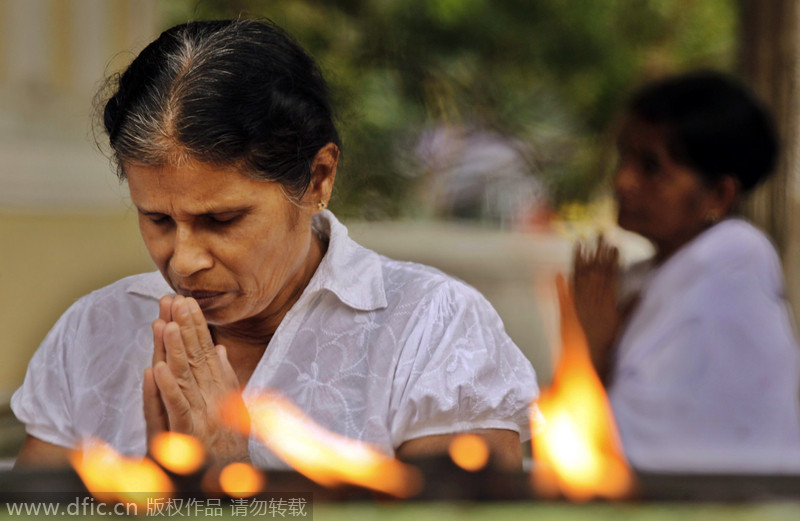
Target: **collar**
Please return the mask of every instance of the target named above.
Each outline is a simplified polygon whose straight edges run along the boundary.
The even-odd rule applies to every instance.
[[[347,228],[328,210],[324,210],[313,216],[312,225],[315,233],[328,240],[328,249],[304,293],[327,290],[333,293],[345,304],[357,310],[370,311],[386,307],[387,303],[384,287],[381,262],[378,254],[359,245],[348,236]],[[140,276],[136,276],[126,288],[127,292],[159,300],[162,296],[174,293],[158,271]]]
[[[306,291],[316,291],[327,290],[333,293],[345,304],[355,309],[366,311],[376,310],[387,306],[380,256],[375,252],[361,246],[349,238],[347,228],[328,210],[323,210],[314,216],[312,223],[314,229],[320,236],[328,238],[328,248]]]

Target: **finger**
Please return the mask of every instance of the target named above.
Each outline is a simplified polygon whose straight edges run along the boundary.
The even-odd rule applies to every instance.
[[[602,232],[598,234],[595,245],[593,260],[593,265],[596,267],[603,259],[605,254],[606,248],[607,243],[605,242],[605,238]]]
[[[612,247],[611,250],[611,257],[610,262],[614,267],[618,269],[619,267],[619,259],[620,255],[619,250],[617,247]]]
[[[216,356],[220,362],[220,368],[222,381],[221,392],[218,392],[212,406],[217,407],[217,413],[223,417],[227,417],[226,408],[231,405],[231,400],[238,396],[239,401],[241,399],[240,395],[241,391],[238,378],[234,370],[227,357],[227,351],[225,347],[221,345],[215,346]]]
[[[555,280],[558,299],[562,313],[564,311],[563,307],[568,298],[569,289],[568,288],[569,284],[563,274],[558,273]]]
[[[209,370],[212,376],[216,382],[224,382],[224,377],[218,350],[214,343],[210,330],[200,307],[194,298],[187,298],[188,307],[198,340]]]
[[[164,349],[163,336],[163,329],[166,324],[172,320],[171,308],[173,297],[169,295],[164,295],[159,301],[159,316],[157,320],[153,322],[152,327],[153,331],[154,349],[152,361],[153,367],[160,361],[166,361],[166,354]]]
[[[580,269],[581,261],[581,247],[580,242],[576,242],[573,248],[572,257],[572,275],[573,281],[576,274]]]
[[[616,264],[618,257],[618,251],[617,247],[609,243],[607,243],[605,250],[606,250],[605,257],[605,262],[608,267],[612,267]]]
[[[166,363],[161,362],[153,368],[154,381],[157,385],[158,389],[168,421],[169,428],[173,431],[189,434],[193,434],[192,407],[185,395],[182,388]]]
[[[570,350],[581,349],[585,344],[585,339],[580,321],[579,321],[572,292],[567,281],[560,273],[556,278],[556,285],[559,304],[560,316],[560,326],[562,343],[564,351]]]
[[[584,245],[579,241],[575,246],[573,254],[573,266],[570,279],[573,286],[579,286],[583,278],[585,277],[586,265],[584,254]]]
[[[218,354],[218,356],[224,381],[230,387],[238,390],[241,387],[237,376],[227,356],[227,349],[222,345],[217,345],[215,348]]]
[[[156,435],[169,429],[168,419],[154,377],[152,368],[147,368],[144,373],[143,388],[143,402],[144,414],[148,444]]]
[[[606,244],[604,236],[602,232],[597,236],[595,247],[595,264],[603,262],[606,250]]]
[[[585,240],[581,240],[577,245],[575,251],[575,259],[577,266],[581,269],[585,269],[590,261],[592,253],[590,245]]]
[[[167,322],[172,321],[171,308],[174,297],[168,295],[164,295],[159,301],[159,318]]]
[[[199,312],[201,324],[197,325],[190,309],[191,304],[195,300],[190,298],[182,298],[174,303],[172,311],[173,316],[180,327],[180,332],[188,363],[196,381],[204,386],[213,381],[213,376],[209,367],[209,357],[217,357],[208,332],[204,317]],[[201,343],[201,335],[207,336],[211,344],[209,348],[204,349]],[[202,329],[207,330],[203,334]]]
[[[209,354],[216,354],[216,349],[208,325],[200,307],[196,300],[192,298],[187,298],[186,300],[189,312],[196,329],[198,337],[201,347]]]
[[[193,377],[184,346],[179,324],[173,321],[165,324],[162,335],[166,356],[166,362],[177,379],[191,379]]]
[[[182,339],[180,328],[176,322],[170,322],[165,326],[164,333],[164,339],[166,355],[166,367],[180,387],[184,396],[192,406],[202,408],[205,403],[193,371],[190,365]]]
[[[164,330],[167,322],[160,318],[152,323],[154,351],[153,350],[152,365],[154,366],[161,361],[166,361],[166,355],[163,338]]]

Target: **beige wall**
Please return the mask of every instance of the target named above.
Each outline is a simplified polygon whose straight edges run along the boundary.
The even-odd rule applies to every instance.
[[[0,359],[0,392],[4,398],[21,383],[29,358],[52,325],[74,300],[90,291],[126,275],[154,269],[138,233],[135,216],[132,212],[103,215],[55,215],[17,214],[0,212],[0,331],[4,331]]]
[[[92,99],[104,77],[128,62],[132,52],[149,42],[160,30],[156,0],[0,0],[0,329],[3,333],[0,355],[0,405],[20,382],[30,356],[57,317],[81,294],[126,274],[152,268],[140,242],[136,225],[107,160],[95,149],[91,131]]]

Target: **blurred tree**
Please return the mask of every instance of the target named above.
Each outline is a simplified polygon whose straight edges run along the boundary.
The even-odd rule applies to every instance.
[[[246,16],[267,16],[291,32],[320,62],[335,92],[342,126],[345,162],[337,186],[336,212],[341,215],[374,219],[412,214],[421,211],[414,197],[419,171],[411,162],[410,153],[422,132],[432,126],[451,125],[488,130],[523,144],[533,174],[541,176],[555,205],[589,198],[602,179],[612,148],[604,133],[624,97],[636,84],[651,77],[693,67],[733,68],[738,15],[736,0],[230,0],[182,0],[163,3],[167,24],[194,19]]]
[[[753,0],[742,0],[742,43],[740,53],[740,69],[748,82],[765,101],[776,117],[776,122],[784,146],[777,172],[748,200],[747,215],[770,234],[782,254],[786,253],[792,231],[791,227],[793,218],[791,195],[794,187],[793,173],[800,167],[797,147],[789,145],[797,142],[800,119],[798,112],[797,77],[800,48],[797,39],[800,8],[795,0],[773,0],[769,2],[760,2]]]
[[[797,75],[800,68],[800,43],[798,39],[798,22],[800,18],[800,5],[794,0],[773,0],[769,2],[754,0],[740,0],[743,24],[741,32],[740,69],[746,79],[772,110],[782,139],[783,151],[776,173],[748,199],[744,214],[769,233],[782,255],[789,301],[793,304],[795,320],[800,322],[800,241],[796,240],[798,228],[796,213],[798,206],[797,173],[800,169],[800,110],[800,96],[797,90]]]

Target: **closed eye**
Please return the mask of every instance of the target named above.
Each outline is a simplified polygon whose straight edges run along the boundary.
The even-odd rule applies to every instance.
[[[158,213],[145,212],[141,212],[144,216],[148,218],[152,223],[159,225],[166,225],[171,223],[172,219],[169,215]]]
[[[209,224],[217,226],[229,226],[237,222],[244,214],[241,212],[224,212],[226,213],[204,214],[203,217]]]

